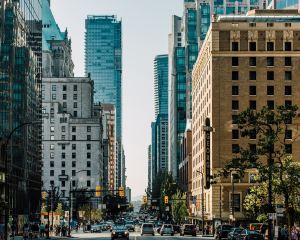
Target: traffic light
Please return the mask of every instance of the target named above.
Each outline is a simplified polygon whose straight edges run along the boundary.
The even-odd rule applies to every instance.
[[[169,203],[169,197],[168,196],[164,196],[164,203],[167,204]]]
[[[124,197],[125,196],[124,193],[124,187],[119,187],[119,195],[120,197]]]
[[[143,196],[143,203],[146,204],[147,204],[148,200],[147,202],[147,196]]]
[[[101,186],[100,185],[96,185],[96,189],[95,194],[96,197],[100,197],[101,195]]]

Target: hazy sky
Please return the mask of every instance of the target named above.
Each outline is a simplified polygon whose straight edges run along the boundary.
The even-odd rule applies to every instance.
[[[181,16],[183,11],[183,0],[51,0],[51,7],[54,15],[59,26],[63,30],[67,27],[70,36],[72,40],[73,60],[75,65],[75,76],[84,76],[84,27],[86,15],[117,15],[122,21],[123,47],[123,116],[123,140],[126,158],[127,178],[127,185],[132,188],[132,197],[144,194],[145,189],[147,185],[147,148],[151,141],[151,123],[154,119],[154,103],[153,62],[155,55],[167,53],[168,47],[168,34],[171,30],[171,16],[175,14]]]

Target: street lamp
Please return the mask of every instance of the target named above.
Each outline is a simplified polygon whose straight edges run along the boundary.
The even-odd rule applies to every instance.
[[[202,187],[201,198],[202,198],[201,203],[202,219],[202,235],[204,235],[204,179],[203,172],[202,172],[198,170],[195,171],[200,174],[201,174],[201,189]]]
[[[5,180],[4,184],[5,188],[5,201],[6,205],[5,210],[5,239],[7,240],[8,238],[8,231],[9,211],[10,206],[9,197],[9,185],[8,180],[9,182],[8,164],[7,147],[12,136],[17,130],[23,127],[28,125],[37,124],[41,123],[41,121],[33,121],[31,122],[26,122],[21,124],[14,128],[6,138],[6,140],[2,143],[1,148],[1,157],[2,161],[4,159],[5,176]]]

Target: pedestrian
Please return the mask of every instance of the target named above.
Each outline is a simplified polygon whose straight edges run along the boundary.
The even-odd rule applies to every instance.
[[[23,227],[23,237],[24,239],[28,239],[29,237],[29,227],[28,223],[25,223]]]
[[[49,238],[49,226],[47,223],[45,226],[45,233],[48,240]]]
[[[40,233],[40,237],[44,237],[45,233],[45,226],[42,222],[39,227]]]
[[[294,225],[291,230],[291,240],[298,240],[298,236],[296,227]]]
[[[289,236],[287,225],[284,225],[283,229],[282,227],[280,234],[281,232],[281,239],[284,240],[288,240]]]

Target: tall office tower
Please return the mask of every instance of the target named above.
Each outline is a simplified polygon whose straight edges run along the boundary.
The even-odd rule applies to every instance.
[[[254,133],[249,139],[241,138],[236,118],[238,114],[247,109],[261,110],[264,105],[271,109],[279,105],[300,105],[298,94],[300,83],[297,79],[299,75],[299,60],[300,42],[299,38],[300,16],[298,10],[253,10],[242,16],[219,16],[212,25],[203,44],[193,71],[193,119],[192,123],[193,155],[193,191],[197,204],[193,208],[193,212],[196,217],[201,217],[202,213],[201,205],[203,180],[202,176],[212,175],[219,172],[227,163],[239,154],[239,149],[250,146],[253,151],[257,148],[258,140]],[[214,218],[226,220],[230,214],[238,221],[246,219],[242,202],[248,190],[249,186],[255,184],[256,169],[250,170],[245,173],[244,178],[238,181],[230,176],[226,178],[221,177],[216,184],[211,185],[209,189],[204,189],[204,218],[210,221]],[[210,136],[209,148],[205,143],[206,134],[201,127],[205,124],[205,118],[210,118],[211,125],[214,129]],[[291,144],[287,144],[287,151],[294,156],[300,153],[300,142],[291,140]],[[289,132],[288,139],[293,138],[295,128],[300,120],[295,119],[292,123],[288,125]],[[205,156],[208,148],[211,152],[207,163]]]
[[[117,158],[116,187],[125,186],[125,159],[123,158],[122,133],[122,36],[121,21],[117,20],[116,16],[88,16],[85,22],[86,33],[85,34],[85,72],[87,76],[89,73],[95,84],[95,93],[94,98],[95,102],[114,104],[116,107],[116,138],[117,142],[116,149],[117,153],[116,154]]]
[[[0,46],[0,131],[1,160],[0,169],[1,182],[0,185],[0,195],[5,197],[0,199],[1,205],[9,203],[9,213],[16,221],[24,219],[29,219],[34,220],[39,219],[40,206],[41,178],[41,126],[40,122],[41,114],[41,44],[41,35],[42,31],[41,24],[41,4],[39,0],[32,1],[20,0],[21,1],[0,0],[0,15],[1,20],[0,37],[1,41]],[[0,223],[4,224],[4,210],[0,210],[1,214]],[[8,194],[5,193],[5,180],[8,185]],[[9,165],[5,170],[5,161]],[[6,172],[6,178],[4,178]]]
[[[152,148],[150,144],[147,149],[148,163],[148,183],[147,190],[151,192],[152,190],[152,156],[151,151],[152,153]]]
[[[42,0],[42,9],[43,17],[42,15],[43,29],[42,40],[43,52],[42,56],[43,62],[43,70],[42,74],[44,78],[55,77],[59,78],[68,77],[73,77],[74,75],[73,71],[74,65],[71,56],[71,41],[68,36],[68,31],[61,32],[59,27],[55,20],[55,19],[50,8],[50,1],[46,0]]]
[[[80,188],[95,189],[97,185],[103,186],[103,170],[102,147],[102,119],[98,112],[94,112],[93,101],[93,81],[89,78],[71,77],[73,78],[43,78],[43,114],[44,118],[43,125],[43,178],[44,188],[47,189],[52,185],[59,187],[62,193],[62,198],[67,200],[69,196],[69,186]]]
[[[270,9],[299,9],[299,1],[297,0],[268,0],[267,3],[267,8]]]

